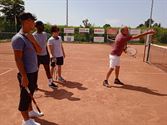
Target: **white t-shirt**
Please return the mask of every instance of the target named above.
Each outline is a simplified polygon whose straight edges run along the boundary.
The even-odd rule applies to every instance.
[[[39,33],[35,32],[34,31],[33,35],[39,44],[42,49],[41,53],[37,55],[43,56],[46,55],[47,55],[47,49],[46,51],[47,44],[47,40],[48,36],[46,32]]]
[[[62,57],[63,55],[62,46],[61,48],[62,40],[60,36],[57,36],[60,38],[58,40],[51,36],[48,40],[48,45],[52,45],[53,49],[53,56],[56,57]]]

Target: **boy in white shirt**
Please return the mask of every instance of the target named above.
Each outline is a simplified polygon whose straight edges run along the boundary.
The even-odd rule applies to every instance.
[[[51,35],[53,35],[49,38],[48,43],[48,50],[50,55],[51,61],[51,73],[53,78],[53,74],[55,73],[53,73],[55,69],[56,64],[57,65],[57,69],[58,81],[63,82],[65,82],[64,78],[63,78],[61,73],[62,69],[61,67],[64,63],[65,54],[64,49],[62,44],[62,40],[60,36],[59,35],[59,28],[55,25],[51,27]]]

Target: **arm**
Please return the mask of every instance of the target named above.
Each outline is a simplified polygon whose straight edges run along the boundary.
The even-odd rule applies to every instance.
[[[53,56],[54,58],[53,53],[53,45],[47,45],[48,51],[51,59]]]
[[[61,42],[61,46],[64,58],[65,58],[65,54],[64,49],[62,44]]]
[[[33,44],[33,46],[35,49],[37,53],[39,53],[43,50],[42,49],[38,43],[35,39],[33,35],[32,34],[29,34],[25,35],[29,41]]]
[[[146,35],[151,34],[155,34],[155,31],[151,30],[150,31],[137,35],[132,36],[131,40],[132,39],[135,39],[140,38]]]
[[[24,87],[27,87],[29,83],[26,73],[24,66],[23,59],[22,60],[23,56],[23,52],[19,50],[14,50],[14,55],[16,64],[19,71],[22,76],[22,81],[21,85]]]

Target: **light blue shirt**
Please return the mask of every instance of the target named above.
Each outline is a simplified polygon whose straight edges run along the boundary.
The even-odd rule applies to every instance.
[[[12,41],[12,46],[13,50],[19,50],[23,52],[23,61],[26,73],[32,73],[38,71],[37,59],[37,55],[35,50],[31,42],[25,37],[19,33],[18,33],[14,36],[13,37],[11,41]]]
[[[47,45],[47,33],[45,32],[40,33],[34,32],[33,35],[34,36],[36,40],[39,44],[42,49],[41,53],[40,53],[37,55],[43,56],[48,54],[46,49]]]

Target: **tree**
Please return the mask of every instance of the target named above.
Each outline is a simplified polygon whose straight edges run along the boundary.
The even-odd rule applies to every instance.
[[[157,27],[161,27],[161,26],[160,22],[158,25],[158,23],[154,23],[154,25],[152,26]]]
[[[104,29],[109,28],[112,26],[109,24],[105,24],[103,27]]]
[[[18,17],[20,13],[24,12],[25,8],[24,7],[24,1],[22,0],[0,0],[0,11],[6,19],[5,19],[9,24],[13,26],[18,25],[17,23],[18,21]]]
[[[88,21],[90,20],[86,19],[82,21],[85,28],[87,28],[91,27],[91,25]]]
[[[139,28],[140,28],[144,26],[144,24],[138,24],[140,25],[136,27]]]
[[[154,20],[152,19],[148,19],[147,22],[146,20],[144,25],[147,27],[149,27],[150,22],[152,26],[153,22],[154,24]]]

